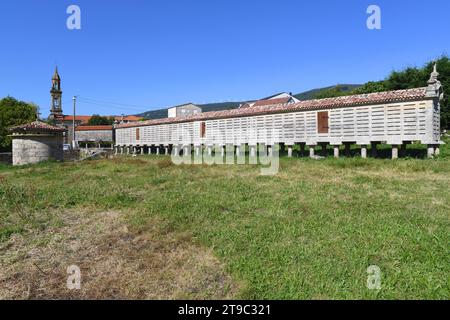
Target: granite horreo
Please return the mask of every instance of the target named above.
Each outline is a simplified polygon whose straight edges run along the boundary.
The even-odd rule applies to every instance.
[[[428,146],[428,156],[432,157],[439,152],[440,138],[440,102],[443,97],[443,90],[437,74],[436,65],[426,87],[322,99],[274,104],[262,103],[231,110],[201,113],[183,117],[176,117],[125,124],[116,127],[116,153],[138,153],[141,149],[148,150],[167,148],[181,153],[187,145],[192,149],[231,145],[242,150],[244,146],[250,150],[259,145],[265,145],[269,151],[273,145],[280,144],[288,147],[288,155],[292,156],[292,147],[297,143],[303,151],[307,145],[311,157],[315,157],[315,147],[320,145],[324,148],[328,145],[334,146],[334,156],[339,157],[340,146],[345,144],[345,150],[349,150],[351,143],[361,146],[361,157],[367,157],[367,146],[372,144],[372,155],[376,153],[377,144],[384,143],[392,146],[392,158],[397,158],[399,154],[398,150],[407,144],[417,142]]]

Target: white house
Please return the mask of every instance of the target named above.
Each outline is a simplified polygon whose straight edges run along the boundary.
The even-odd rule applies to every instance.
[[[172,107],[168,109],[168,118],[184,117],[192,115],[200,114],[202,111],[202,109],[196,105],[192,103],[188,103],[181,105]]]

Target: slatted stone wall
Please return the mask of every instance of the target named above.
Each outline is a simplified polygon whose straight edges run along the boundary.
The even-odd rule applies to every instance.
[[[407,141],[419,141],[424,144],[439,143],[439,109],[431,99],[413,102],[349,107],[326,110],[306,111],[236,118],[205,120],[206,132],[205,137],[201,138],[201,122],[197,121],[167,124],[141,126],[139,138],[137,141],[136,128],[116,128],[116,144],[120,146],[170,145],[185,144],[203,145],[247,144],[254,145],[258,143],[270,144],[275,143],[283,143],[290,145],[297,143],[305,143],[309,145],[314,145],[320,143],[341,144],[347,142],[351,142],[364,145],[373,142],[385,142],[389,144],[400,144]],[[318,114],[322,111],[328,111],[328,133],[318,133]]]

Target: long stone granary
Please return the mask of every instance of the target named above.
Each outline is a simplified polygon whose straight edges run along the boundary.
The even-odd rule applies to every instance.
[[[231,145],[238,146],[244,145],[253,146],[260,144],[268,146],[278,143],[288,146],[290,156],[294,144],[306,145],[311,149],[318,145],[330,145],[336,148],[342,145],[356,144],[361,146],[362,157],[367,157],[367,145],[375,146],[382,143],[393,145],[392,158],[398,157],[399,149],[402,145],[413,142],[417,142],[428,146],[428,155],[432,156],[439,151],[440,139],[440,102],[443,97],[443,90],[435,67],[427,87],[304,101],[288,105],[250,107],[223,111],[201,113],[194,116],[160,119],[120,125],[116,127],[116,147],[161,147],[182,150],[182,146],[203,146],[207,147]],[[339,157],[339,152],[335,149],[335,156]],[[310,154],[314,155],[314,149]]]

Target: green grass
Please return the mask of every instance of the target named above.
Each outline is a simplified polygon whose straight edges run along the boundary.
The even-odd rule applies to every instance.
[[[46,163],[22,168],[0,167],[0,241],[6,241],[14,233],[25,234],[34,227],[42,230],[61,223],[61,215],[66,209],[119,210],[126,212],[129,227],[137,232],[149,229],[149,221],[161,221],[163,230],[190,233],[194,242],[211,248],[226,266],[227,270],[241,288],[237,298],[264,299],[447,299],[450,293],[449,265],[450,225],[450,147],[444,146],[440,159],[428,160],[407,158],[398,160],[347,158],[317,161],[304,158],[281,159],[280,173],[273,177],[260,176],[258,166],[174,166],[167,158],[152,156],[72,163]],[[379,292],[366,289],[367,267],[378,264],[382,272],[382,288]]]

